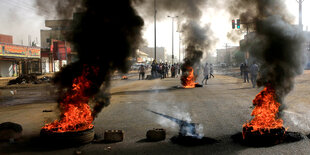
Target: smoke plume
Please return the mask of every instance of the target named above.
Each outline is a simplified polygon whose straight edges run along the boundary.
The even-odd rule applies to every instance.
[[[241,23],[249,23],[254,25],[255,33],[249,35],[247,40],[247,49],[254,58],[261,66],[260,69],[260,76],[257,83],[260,86],[265,86],[271,84],[276,89],[278,101],[282,102],[283,98],[291,91],[294,85],[294,78],[298,75],[302,74],[305,61],[305,51],[303,47],[304,39],[303,33],[299,30],[297,26],[292,25],[293,19],[291,15],[289,15],[285,5],[284,0],[278,0],[274,1],[270,0],[255,0],[251,1],[245,0],[238,0],[233,2],[229,8],[229,10],[232,15],[241,17]]]
[[[208,52],[213,46],[217,41],[214,37],[209,25],[200,26],[201,21],[200,20],[202,16],[202,9],[207,5],[207,1],[205,0],[156,0],[157,20],[161,20],[168,17],[166,15],[173,15],[178,16],[179,31],[180,30],[184,38],[182,41],[185,46],[186,52],[184,62],[184,69],[186,69],[186,65],[188,67],[194,67],[199,65],[204,53],[207,54]],[[134,0],[135,4],[141,10],[141,14],[147,19],[153,20],[154,16],[154,1]]]
[[[71,0],[49,1],[49,4],[44,4],[38,0],[39,7],[43,7],[47,5],[55,7],[56,6],[61,5],[62,7],[58,9],[58,14],[62,16],[72,15],[73,11],[78,10],[82,7],[83,11],[76,13],[72,25],[72,30],[66,35],[66,39],[74,46],[74,51],[78,52],[78,61],[68,65],[55,75],[54,82],[60,86],[61,90],[68,90],[72,89],[72,83],[75,78],[81,75],[85,67],[89,72],[86,78],[91,81],[91,85],[89,89],[86,89],[84,93],[88,96],[95,96],[96,104],[92,113],[95,118],[103,107],[109,103],[109,95],[106,94],[109,90],[111,75],[117,70],[123,72],[127,72],[130,65],[130,57],[135,55],[135,52],[142,40],[141,36],[141,32],[144,22],[142,18],[138,16],[135,10],[132,6],[131,0],[111,1],[86,0],[80,1]]]
[[[37,11],[40,15],[53,16],[59,19],[67,19],[72,18],[72,14],[77,11],[77,10],[82,8],[82,0],[52,0],[48,1],[36,0],[35,5],[38,8]]]

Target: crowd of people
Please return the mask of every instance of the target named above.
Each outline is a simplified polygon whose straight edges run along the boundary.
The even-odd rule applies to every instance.
[[[258,65],[254,62],[250,67],[246,64],[248,63],[242,63],[240,67],[240,72],[241,78],[243,75],[244,83],[249,83],[249,75],[248,75],[250,72],[250,77],[252,78],[250,78],[252,85],[253,89],[254,88],[256,87],[256,83],[257,77],[259,70]]]
[[[177,63],[177,64],[160,63],[156,63],[154,60],[151,66],[151,74],[152,78],[159,78],[163,79],[168,77],[170,70],[170,74],[172,78],[178,77],[180,75],[181,71],[181,65]]]
[[[163,79],[168,77],[170,71],[170,76],[171,78],[175,78],[181,75],[181,64],[177,63],[175,64],[161,63],[157,63],[154,60],[151,66],[151,76],[154,80],[154,78],[159,78]],[[258,66],[255,62],[249,67],[247,63],[242,63],[240,66],[240,76],[243,77],[244,83],[250,83],[248,82],[251,81],[253,89],[254,88],[256,87],[256,82],[259,70]],[[214,72],[213,65],[211,64],[206,63],[204,67],[203,68],[203,77],[202,84],[206,85],[208,84],[208,80],[213,77],[214,79],[213,70]],[[139,81],[140,79],[144,80],[145,78],[146,67],[142,64],[139,69]],[[197,72],[195,76],[198,76]],[[250,75],[250,80],[249,79],[249,73]]]

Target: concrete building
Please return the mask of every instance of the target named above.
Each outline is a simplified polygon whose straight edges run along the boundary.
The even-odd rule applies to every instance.
[[[74,19],[72,20],[46,20],[45,22],[45,26],[51,29],[47,30],[41,30],[41,44],[42,62],[41,60],[42,66],[42,73],[58,72],[61,68],[67,64],[72,62],[75,61],[77,53],[72,51],[71,48],[70,43],[66,41],[65,36],[68,31],[70,31],[71,26]]]
[[[216,50],[217,52],[216,62],[217,64],[226,66],[229,65],[236,65],[237,62],[235,62],[234,57],[235,54],[240,50],[239,46],[232,46],[234,47],[230,47],[223,49],[218,49]]]
[[[8,35],[0,35],[0,77],[7,77],[18,76],[22,74],[29,74],[34,73],[38,74],[41,73],[40,68],[40,48],[31,46],[16,45],[12,43],[13,37]]]

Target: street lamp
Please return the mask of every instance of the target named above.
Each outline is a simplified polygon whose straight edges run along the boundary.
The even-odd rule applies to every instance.
[[[181,54],[181,43],[182,45],[181,33],[185,32],[183,31],[177,31],[179,34],[179,64],[181,61],[181,56],[180,58]],[[184,55],[183,56],[184,58]]]
[[[157,12],[156,7],[156,0],[154,0],[154,59],[156,62],[156,16]]]
[[[302,2],[303,4],[304,0],[296,0],[297,2],[298,4],[299,2],[299,26],[301,30],[302,32],[303,30],[302,17]]]
[[[178,18],[178,16],[168,16],[166,17],[172,18],[172,64],[174,64],[174,18]]]

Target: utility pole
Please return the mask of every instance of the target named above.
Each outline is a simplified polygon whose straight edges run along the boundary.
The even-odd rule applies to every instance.
[[[181,61],[181,47],[182,43],[181,34],[183,31],[177,31],[179,34],[179,64]],[[184,58],[184,55],[183,56]]]
[[[301,30],[302,32],[303,30],[302,17],[302,2],[303,4],[304,0],[296,0],[297,2],[298,4],[299,2],[299,26]]]
[[[172,18],[172,64],[174,64],[174,18],[178,18],[178,16],[169,16],[167,17]]]
[[[156,7],[156,0],[154,0],[154,59],[156,62],[156,16],[157,12]]]
[[[229,66],[231,62],[231,60],[230,62],[231,56],[229,51],[228,53],[228,47],[229,47],[228,43],[225,43],[226,54],[228,54],[228,58],[227,62]]]
[[[179,65],[181,61],[181,41],[180,32],[179,34]]]

